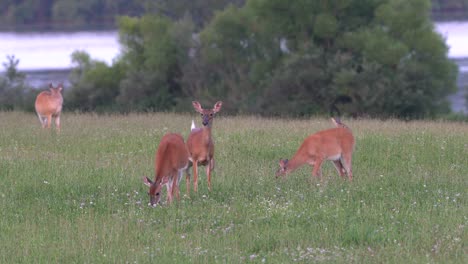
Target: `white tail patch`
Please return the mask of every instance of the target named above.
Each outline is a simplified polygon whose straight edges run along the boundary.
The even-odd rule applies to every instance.
[[[196,127],[193,119],[191,125],[191,130],[194,130]]]

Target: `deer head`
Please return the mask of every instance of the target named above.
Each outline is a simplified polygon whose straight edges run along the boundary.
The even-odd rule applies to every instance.
[[[286,159],[281,159],[279,160],[279,164],[280,168],[279,168],[276,173],[276,177],[283,176],[286,174],[288,166],[288,161],[290,160]]]
[[[222,103],[223,102],[219,101],[214,105],[213,109],[203,109],[198,101],[193,101],[192,104],[194,108],[197,112],[201,114],[203,127],[204,126],[211,127],[212,123],[212,121],[216,113],[220,111],[222,106]]]
[[[56,86],[58,87],[54,87],[52,83],[50,83],[49,86],[49,90],[50,90],[52,94],[60,94],[63,89],[63,85],[61,83]]]
[[[167,177],[163,177],[163,179],[159,182],[155,182],[151,181],[148,177],[143,177],[143,181],[146,186],[150,187],[148,194],[150,197],[150,205],[154,207],[160,202],[161,196],[162,187],[169,182]]]

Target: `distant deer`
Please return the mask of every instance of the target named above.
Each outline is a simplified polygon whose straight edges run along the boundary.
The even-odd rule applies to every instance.
[[[52,118],[55,118],[55,124],[57,131],[60,131],[60,117],[62,109],[63,98],[61,93],[63,89],[62,84],[59,84],[55,89],[52,84],[52,82],[49,86],[49,91],[43,91],[40,93],[38,95],[35,102],[35,109],[39,119],[43,128],[50,128],[52,120]]]
[[[340,176],[343,178],[347,175],[349,180],[352,181],[352,167],[351,163],[355,142],[354,137],[350,129],[337,118],[332,118],[333,123],[337,126],[334,128],[320,131],[307,137],[299,148],[294,156],[290,160],[286,159],[280,159],[279,163],[280,167],[276,173],[276,177],[285,175],[305,164],[313,166],[312,176],[321,178],[321,165],[326,160],[332,160]]]
[[[223,103],[219,101],[214,105],[213,109],[203,109],[198,101],[194,101],[192,104],[195,110],[201,114],[203,127],[201,128],[192,128],[187,140],[187,145],[190,157],[189,158],[192,163],[194,179],[194,191],[197,192],[198,188],[198,166],[201,165],[206,166],[206,171],[209,191],[211,188],[211,173],[214,168],[214,145],[211,132],[213,120],[216,113],[220,111]],[[189,194],[190,188],[190,175],[187,173],[186,182],[187,194]]]
[[[149,193],[151,206],[154,206],[160,202],[162,188],[165,184],[167,188],[167,198],[168,204],[172,203],[174,193],[179,201],[180,197],[179,192],[179,183],[184,171],[188,168],[189,156],[186,145],[182,136],[174,133],[169,133],[162,137],[155,157],[155,175],[154,182],[147,177],[143,177],[144,184],[150,187]]]

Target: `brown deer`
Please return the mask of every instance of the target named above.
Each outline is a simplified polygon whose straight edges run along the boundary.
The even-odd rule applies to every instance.
[[[183,138],[180,134],[172,133],[168,133],[162,137],[155,156],[155,175],[154,182],[147,177],[143,177],[144,184],[150,187],[149,193],[150,199],[150,205],[154,206],[158,204],[161,198],[162,187],[166,184],[167,192],[167,200],[168,204],[171,204],[173,199],[174,193],[179,201],[180,200],[179,189],[179,183],[184,171],[188,168],[189,156],[187,148]]]
[[[190,157],[189,158],[193,166],[194,184],[194,191],[197,192],[198,188],[198,165],[206,166],[206,171],[209,191],[211,188],[211,173],[214,168],[214,145],[211,132],[213,120],[216,113],[220,111],[223,103],[219,101],[214,105],[213,109],[203,109],[198,101],[194,101],[192,104],[195,110],[201,114],[203,127],[201,128],[193,128],[187,139],[187,145]],[[188,173],[186,177],[187,189],[187,195],[190,191],[190,176]]]
[[[332,120],[336,126],[335,128],[320,131],[307,137],[299,148],[294,156],[290,160],[286,159],[280,159],[279,163],[280,167],[276,173],[276,177],[280,176],[284,176],[305,164],[313,166],[312,176],[321,178],[321,165],[326,160],[332,160],[340,176],[343,178],[347,175],[349,180],[352,181],[352,167],[351,163],[353,150],[354,150],[355,140],[351,130],[337,118],[332,118]]]
[[[55,118],[55,124],[57,131],[60,131],[60,117],[62,109],[63,98],[61,93],[63,89],[62,84],[59,84],[55,89],[51,82],[48,91],[43,91],[37,95],[35,102],[35,109],[39,119],[43,128],[50,128],[52,120],[52,118]]]

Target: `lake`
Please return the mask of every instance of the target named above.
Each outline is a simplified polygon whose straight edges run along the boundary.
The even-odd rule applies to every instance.
[[[42,87],[50,82],[64,82],[67,87],[68,72],[72,66],[71,57],[72,52],[77,50],[86,51],[94,59],[106,62],[107,64],[111,65],[113,61],[120,53],[121,47],[118,41],[118,31],[100,31],[98,32],[84,32],[26,33],[0,32],[0,62],[6,62],[6,55],[13,55],[20,60],[18,70],[26,72],[28,83],[34,87]],[[448,56],[456,61],[459,66],[460,76],[459,85],[460,89],[458,93],[449,97],[452,103],[452,109],[457,112],[461,111],[468,113],[466,108],[463,93],[461,87],[468,84],[468,78],[461,78],[468,75],[468,21],[462,22],[452,22],[436,23],[435,28],[446,40],[449,50]],[[4,71],[3,66],[0,71]]]
[[[120,52],[120,45],[118,41],[118,35],[117,31],[102,32],[46,33],[4,33],[0,32],[0,61],[6,61],[6,55],[13,55],[20,60],[18,67],[21,71],[70,69],[72,66],[71,59],[71,55],[74,51],[79,50],[88,52],[92,58],[111,64],[113,60]]]

